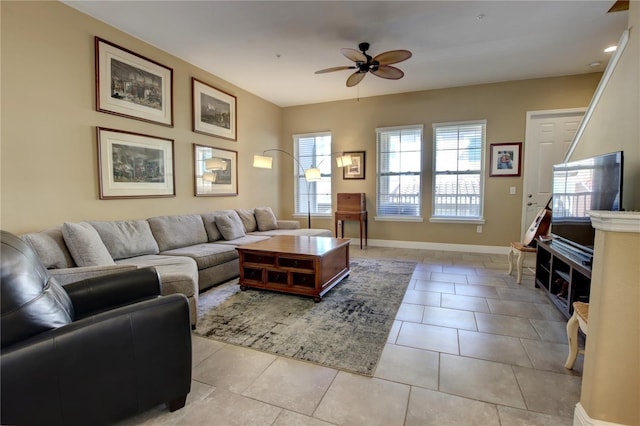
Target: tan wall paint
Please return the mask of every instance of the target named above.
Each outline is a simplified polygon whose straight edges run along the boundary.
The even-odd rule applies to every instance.
[[[341,170],[333,167],[333,192],[366,192],[369,215],[375,214],[376,172],[376,127],[420,124],[424,125],[424,146],[423,159],[424,171],[422,213],[425,220],[421,223],[369,221],[369,238],[374,239],[503,246],[520,239],[522,177],[489,177],[487,172],[485,178],[485,223],[483,233],[476,233],[476,224],[454,224],[430,223],[432,184],[432,123],[487,119],[487,154],[491,143],[524,142],[526,111],[583,107],[587,106],[601,77],[600,72],[575,76],[518,81],[427,91],[285,108],[283,122],[283,138],[292,146],[291,134],[328,130],[332,131],[333,151],[366,150],[366,180],[343,180]],[[357,222],[347,222],[345,236],[358,237]],[[314,219],[314,226],[333,228],[333,221],[329,219]],[[283,209],[292,214],[293,208],[291,200],[283,200]],[[509,195],[510,186],[517,187],[517,195]],[[288,182],[288,191],[292,191],[292,183]]]
[[[1,216],[2,228],[17,233],[38,230],[68,221],[144,218],[158,215],[203,212],[223,208],[269,205],[279,212],[281,198],[277,173],[265,173],[251,167],[253,154],[280,143],[282,109],[200,69],[58,2],[2,2],[1,6],[2,40],[2,111]],[[174,127],[170,128],[95,111],[94,74],[94,36],[98,36],[174,69]],[[121,200],[100,200],[98,188],[96,126],[135,132],[174,139],[176,198]],[[238,113],[238,142],[196,134],[191,131],[191,77],[195,77],[237,97]],[[192,143],[239,151],[239,197],[194,197]]]
[[[640,280],[640,237],[638,233],[605,232],[597,229],[590,299],[589,328],[587,339],[580,403],[592,419],[627,425],[640,425],[640,409],[637,404],[640,399]],[[574,158],[582,158],[619,149],[625,149],[625,176],[623,192],[623,204],[627,209],[640,210],[640,110],[640,3],[631,1],[629,13],[630,38],[613,74],[574,153]]]
[[[573,154],[571,159],[579,159],[624,149],[623,207],[628,210],[640,210],[640,23],[640,4],[632,1],[629,16],[629,23],[630,33],[627,45],[597,105]]]

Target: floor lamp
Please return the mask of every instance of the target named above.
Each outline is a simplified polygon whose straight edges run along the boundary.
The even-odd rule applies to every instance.
[[[308,228],[311,228],[310,196],[310,182],[315,181],[319,181],[321,178],[321,170],[317,167],[313,167],[305,170],[297,159],[290,153],[284,150],[274,148],[263,151],[262,155],[254,155],[253,167],[272,169],[273,158],[265,155],[266,153],[274,151],[282,153],[292,158],[299,168],[304,174],[307,187],[308,220]],[[337,159],[338,167],[343,167],[351,164],[351,157],[342,153],[333,153],[329,155],[340,154],[340,155]]]

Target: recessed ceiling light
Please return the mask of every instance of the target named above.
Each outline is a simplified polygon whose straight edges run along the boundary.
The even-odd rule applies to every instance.
[[[602,63],[598,61],[594,61],[589,64],[589,67],[595,68],[600,66]]]
[[[604,49],[604,51],[605,53],[609,53],[613,52],[617,50],[617,46],[613,45],[615,46],[610,46]]]
[[[480,21],[484,20],[486,16],[485,14],[480,14],[476,16],[476,19]]]

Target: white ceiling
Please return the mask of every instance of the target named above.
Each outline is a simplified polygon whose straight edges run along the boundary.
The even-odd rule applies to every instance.
[[[627,26],[628,12],[606,13],[615,0],[560,1],[225,1],[68,1],[64,3],[172,54],[256,95],[283,107],[336,100],[475,84],[603,71],[611,54],[602,53],[604,48],[617,42]],[[369,42],[372,56],[387,50],[407,49],[413,52],[413,58],[396,65],[406,73],[402,80],[385,80],[370,74],[356,87],[347,89],[345,82],[351,70],[318,75],[313,72],[328,67],[352,64],[339,52],[342,47],[356,48],[361,41]],[[603,64],[594,68],[588,65],[597,60]]]

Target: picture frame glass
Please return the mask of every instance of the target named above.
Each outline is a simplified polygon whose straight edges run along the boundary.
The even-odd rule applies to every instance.
[[[490,161],[490,176],[496,177],[505,176],[520,176],[521,172],[521,154],[522,142],[512,143],[491,144]]]
[[[170,197],[175,196],[175,188],[173,140],[146,135],[110,129],[97,128],[98,142],[100,199],[119,198],[137,198]]]
[[[238,173],[237,164],[237,152],[229,150],[202,145],[194,144],[194,184],[196,196],[238,196],[238,188],[237,177]]]
[[[236,97],[222,91],[192,77],[192,96],[193,126],[192,130],[197,133],[205,134],[235,141],[237,140],[236,121],[237,123],[237,106]]]
[[[343,170],[343,179],[365,179],[365,151],[352,151],[348,152],[344,152],[343,155],[350,155],[352,164],[344,167]]]
[[[96,37],[95,41],[96,59],[96,109],[99,111],[172,127],[173,123],[172,98],[172,69],[150,60],[100,38]]]

